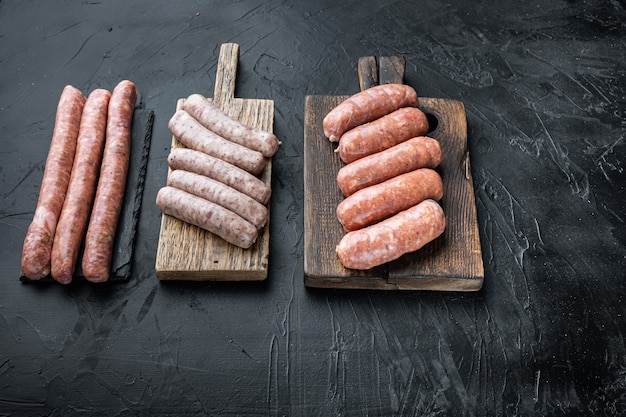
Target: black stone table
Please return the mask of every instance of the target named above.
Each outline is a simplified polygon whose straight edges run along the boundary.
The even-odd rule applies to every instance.
[[[296,2],[245,0],[233,2],[173,1],[0,1],[0,145],[0,415],[144,415],[307,416],[478,415],[601,416],[626,414],[626,272],[626,67],[626,7],[622,1],[455,2],[427,1]],[[465,105],[485,276],[483,290],[473,293],[309,289],[303,285],[303,119],[306,94],[342,95],[358,92],[357,60],[366,55],[404,55],[407,62],[406,81],[422,96],[461,100]],[[275,132],[284,143],[274,158],[269,275],[264,283],[160,282],[154,269],[161,214],[154,204],[156,193],[165,182],[171,135],[166,127],[177,99],[199,91],[211,95],[220,44],[235,41],[241,46],[236,97],[275,100]],[[35,207],[60,92],[67,83],[87,92],[99,87],[109,88],[125,77],[136,82],[143,108],[154,112],[154,124],[130,280],[101,285],[28,284],[19,281],[21,246]]]

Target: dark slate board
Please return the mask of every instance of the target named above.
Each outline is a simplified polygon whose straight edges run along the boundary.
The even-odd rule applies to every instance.
[[[123,282],[128,281],[131,275],[132,258],[135,245],[136,231],[138,223],[144,188],[146,171],[152,136],[152,131],[154,120],[154,111],[143,109],[141,103],[134,111],[132,127],[131,153],[123,206],[118,224],[114,245],[109,282]],[[82,273],[82,248],[81,246],[75,272],[72,282],[87,282]],[[50,275],[39,280],[32,280],[22,275],[19,280],[25,283],[45,283],[56,282]]]

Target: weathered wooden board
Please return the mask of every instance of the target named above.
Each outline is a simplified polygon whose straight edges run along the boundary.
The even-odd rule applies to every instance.
[[[186,280],[251,281],[263,280],[267,278],[269,251],[269,220],[250,249],[243,249],[228,243],[210,232],[163,214],[157,250],[156,265],[156,276],[162,280]],[[248,125],[269,132],[273,132],[274,108],[274,100],[260,99],[243,99],[234,97],[236,76],[239,54],[239,44],[222,44],[220,52],[212,102],[229,115]],[[272,168],[271,158],[266,158],[266,166],[261,178],[266,184],[270,185]],[[171,148],[185,147],[173,136]],[[180,108],[184,99],[179,99],[176,109]]]
[[[398,290],[476,291],[482,287],[484,275],[469,154],[467,143],[467,129],[464,105],[459,101],[434,98],[420,98],[419,108],[428,115],[431,126],[430,136],[440,141],[444,152],[443,161],[438,168],[444,183],[444,197],[440,202],[446,216],[447,226],[444,234],[418,251],[405,255],[397,260],[367,271],[357,271],[344,268],[334,250],[344,233],[334,211],[343,198],[336,182],[337,172],[344,164],[335,152],[337,145],[328,141],[323,132],[322,121],[326,114],[349,96],[320,96],[306,96],[304,136],[304,230],[304,284],[310,287]],[[404,57],[366,57],[359,60],[359,79],[362,90],[378,83],[403,82],[404,70]]]

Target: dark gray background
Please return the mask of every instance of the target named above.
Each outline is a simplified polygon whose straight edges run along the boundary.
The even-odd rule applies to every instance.
[[[626,411],[625,307],[626,225],[625,166],[626,72],[626,13],[623,1],[455,1],[218,1],[83,1],[5,0],[0,2],[0,271],[0,415],[349,415],[354,416],[429,415],[617,415]],[[358,91],[357,59],[365,55],[405,55],[407,62],[406,80],[421,96],[456,99],[465,102],[485,272],[485,285],[478,294],[311,290],[303,286],[303,113],[306,94],[350,94]],[[178,98],[197,92],[211,96],[220,44],[233,41],[241,45],[236,97],[275,99],[275,132],[284,143],[274,158],[269,279],[262,283],[159,283],[153,271],[161,216],[154,203],[157,190],[165,184],[170,139],[167,123]],[[21,245],[34,211],[60,92],[69,83],[87,93],[98,87],[111,89],[123,78],[135,81],[144,107],[155,112],[155,123],[131,280],[113,285],[27,285],[19,282]]]

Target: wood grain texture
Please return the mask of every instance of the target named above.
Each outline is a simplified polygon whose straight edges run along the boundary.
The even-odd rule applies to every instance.
[[[344,164],[335,152],[337,144],[330,143],[323,133],[322,121],[326,114],[349,96],[307,96],[305,102],[304,149],[305,214],[304,219],[305,238],[304,245],[304,281],[306,286],[315,287],[398,290],[476,291],[482,288],[484,273],[468,147],[465,109],[462,102],[435,98],[420,98],[420,109],[428,115],[430,120],[436,120],[436,126],[428,135],[440,141],[444,152],[443,161],[437,169],[444,181],[444,197],[440,202],[446,216],[447,226],[443,235],[418,251],[407,254],[395,261],[367,271],[348,270],[342,266],[334,249],[344,234],[335,212],[337,206],[343,198],[336,182],[337,172]],[[391,72],[396,80],[403,78],[403,62],[400,67]],[[372,77],[360,74],[360,84]],[[367,68],[366,61],[359,61],[359,68]]]
[[[378,62],[376,58],[377,57],[370,56],[366,57],[361,57],[358,61],[358,70],[359,82],[360,90],[362,91],[373,86],[378,84],[379,75],[378,74]]]
[[[267,278],[269,254],[269,219],[251,248],[243,249],[230,244],[211,233],[167,215],[163,215],[157,250],[156,265],[156,276],[162,280],[181,280],[250,281],[263,280]],[[235,84],[239,53],[239,44],[223,44],[221,47],[212,102],[228,115],[248,125],[264,131],[273,132],[274,108],[274,100],[260,99],[248,99],[234,98]],[[261,178],[267,186],[271,184],[272,164],[271,158],[266,158],[266,166]],[[170,148],[184,147],[174,135]],[[176,110],[180,108],[185,99],[178,99]]]
[[[406,63],[405,57],[401,56],[379,56],[378,84],[382,85],[392,83],[403,83]]]

